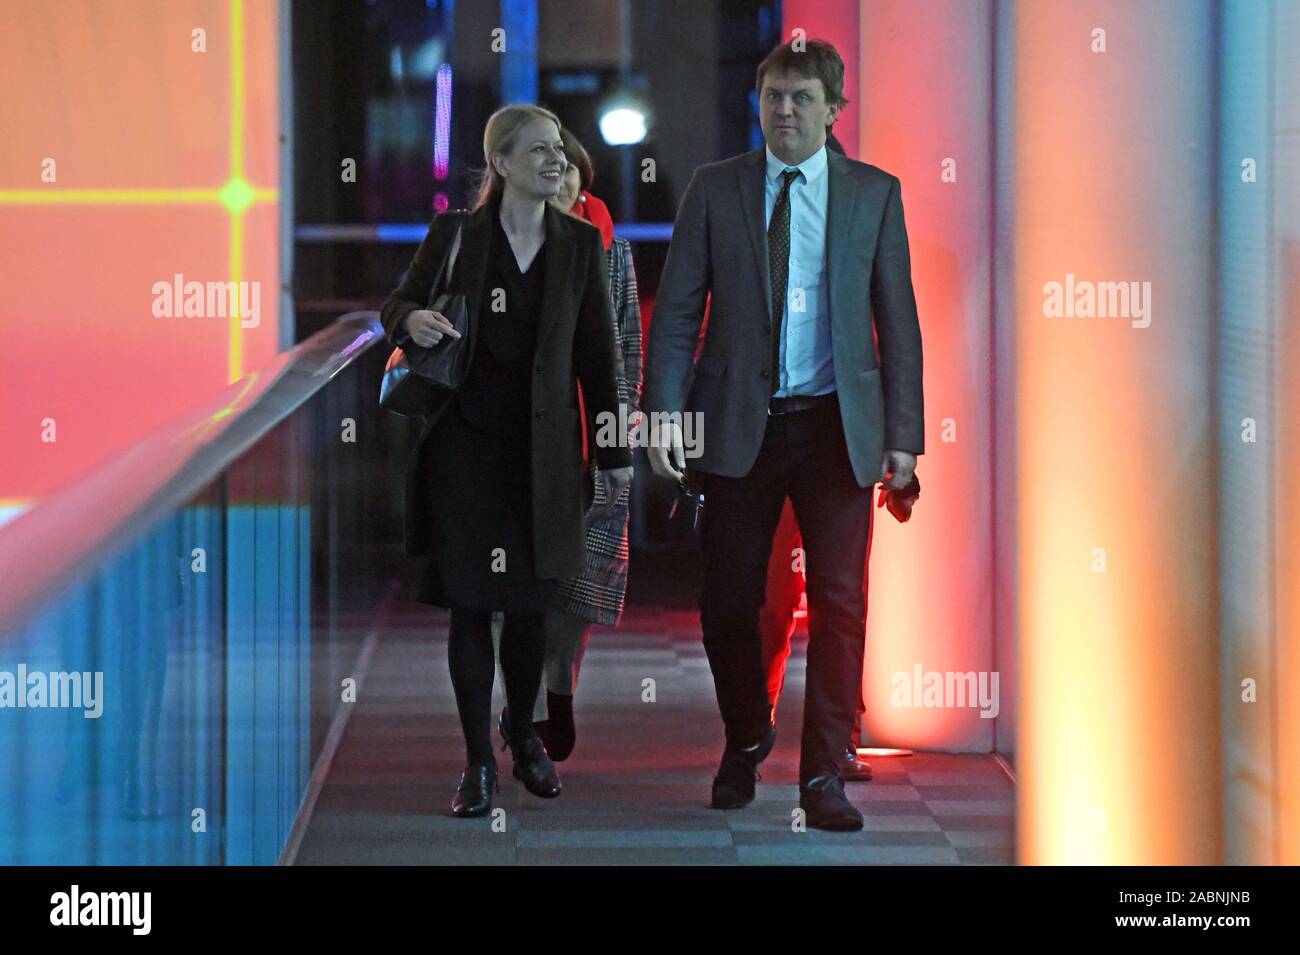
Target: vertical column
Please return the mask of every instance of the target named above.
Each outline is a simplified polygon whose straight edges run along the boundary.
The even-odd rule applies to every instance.
[[[1274,350],[1269,346],[1275,329],[1271,258],[1262,252],[1273,243],[1272,212],[1277,172],[1270,150],[1271,16],[1261,16],[1259,3],[1227,2],[1221,13],[1218,123],[1220,158],[1216,171],[1219,217],[1221,324],[1219,335],[1220,450],[1217,495],[1221,518],[1220,574],[1224,817],[1225,862],[1231,865],[1270,863],[1276,831],[1273,808],[1275,727],[1278,687],[1272,675],[1273,635],[1272,565],[1276,515],[1273,490],[1276,423],[1271,412]]]
[[[959,751],[991,752],[1001,690],[992,631],[992,501],[998,486],[992,467],[992,377],[991,268],[992,6],[953,0],[917,4],[903,0],[873,0],[860,6],[859,158],[900,178],[923,341],[927,452],[917,462],[922,495],[910,523],[899,525],[883,510],[877,510],[869,571],[866,735],[875,743]],[[990,692],[999,689],[992,706],[946,693],[939,706],[922,698],[918,678],[929,679],[938,672],[948,688],[972,675]]]
[[[1277,616],[1273,640],[1277,681],[1276,735],[1277,739],[1276,853],[1271,861],[1288,865],[1300,865],[1300,490],[1300,357],[1300,137],[1300,101],[1294,93],[1300,86],[1300,59],[1294,53],[1300,41],[1300,8],[1295,3],[1274,1],[1271,22],[1271,122],[1274,240],[1267,253],[1277,326],[1272,340],[1276,343],[1275,395],[1277,455],[1273,492],[1276,511],[1277,566],[1272,583]]]
[[[1018,416],[1018,574],[1021,670],[1019,853],[1025,863],[1187,864],[1219,862],[1216,455],[1213,86],[1213,5],[1205,0],[1155,0],[1141,5],[1109,1],[1086,4],[1017,3],[1014,28],[1015,376]]]

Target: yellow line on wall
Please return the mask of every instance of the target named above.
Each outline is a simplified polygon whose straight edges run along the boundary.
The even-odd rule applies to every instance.
[[[243,0],[231,0],[230,13],[231,86],[230,93],[230,179],[243,181],[244,119],[244,19]],[[230,270],[238,301],[243,264],[244,209],[231,210],[230,227]],[[240,318],[242,302],[233,311],[229,321],[228,382],[236,382],[242,377],[243,356]],[[255,201],[255,195],[249,199]]]
[[[243,0],[231,0],[230,42],[231,58],[230,174],[232,178],[243,176],[244,118],[244,89],[245,85],[243,40],[244,34]]]
[[[244,216],[243,211],[231,214],[229,239],[230,245],[230,280],[234,285],[236,306],[232,308],[229,320],[228,383],[237,381],[242,377],[242,358],[241,312],[243,303],[240,299],[240,292],[243,269],[243,258]]]
[[[59,204],[199,204],[220,202],[220,191],[216,189],[77,189],[62,190],[52,186],[48,189],[24,189],[0,190],[0,204],[16,205]],[[257,190],[259,195],[265,190]]]

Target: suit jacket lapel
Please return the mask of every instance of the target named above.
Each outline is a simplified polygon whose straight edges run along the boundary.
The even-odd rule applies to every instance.
[[[835,305],[835,292],[841,264],[847,249],[850,229],[858,196],[852,177],[848,174],[846,160],[833,150],[827,149],[827,218],[825,248],[828,316],[833,328],[834,318],[837,313]]]
[[[758,273],[760,277],[769,321],[772,317],[771,282],[767,251],[765,195],[765,148],[761,147],[746,155],[743,162],[737,165],[737,185],[740,194],[746,229],[749,235]]]

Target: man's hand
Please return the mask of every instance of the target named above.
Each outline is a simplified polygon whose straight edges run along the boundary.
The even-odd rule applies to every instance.
[[[405,318],[406,329],[414,343],[425,348],[431,347],[441,341],[445,334],[455,338],[460,338],[461,334],[455,329],[442,313],[425,309],[412,310]]]
[[[908,452],[894,449],[887,449],[882,460],[880,481],[889,489],[900,489],[906,486],[911,482],[917,461],[916,456]]]
[[[684,477],[685,461],[681,426],[674,422],[669,422],[657,428],[652,428],[647,445],[647,453],[654,473],[677,483]]]

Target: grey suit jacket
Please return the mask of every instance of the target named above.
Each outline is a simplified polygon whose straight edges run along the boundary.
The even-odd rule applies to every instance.
[[[733,477],[746,476],[758,456],[768,419],[772,326],[764,196],[765,148],[697,168],[683,196],[653,313],[646,356],[644,412],[699,412],[702,416],[701,456],[687,463],[697,470]],[[880,169],[828,150],[828,191],[826,269],[835,376],[845,437],[856,479],[863,488],[878,482],[884,449],[924,452],[921,338],[912,283],[899,180]],[[709,295],[708,322],[700,360],[691,367]]]

